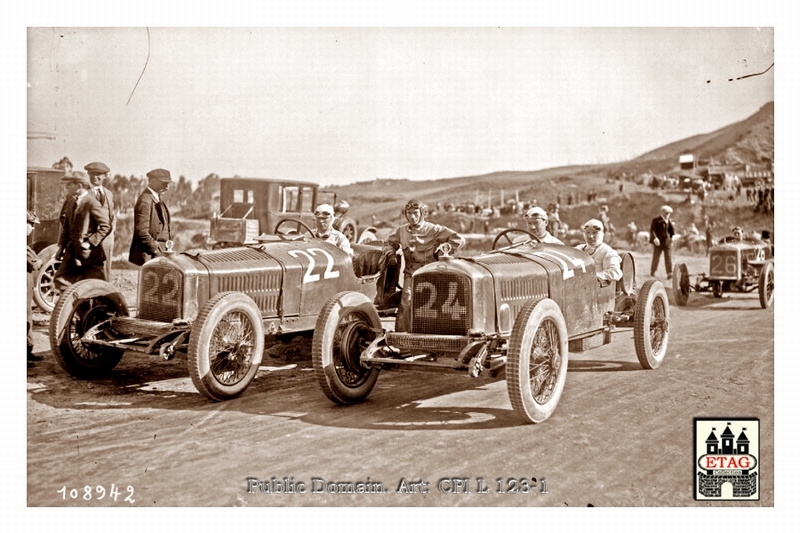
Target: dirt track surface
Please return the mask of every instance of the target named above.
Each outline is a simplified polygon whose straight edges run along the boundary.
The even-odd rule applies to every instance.
[[[27,505],[33,506],[332,506],[710,506],[693,499],[693,418],[698,417],[755,417],[760,419],[760,502],[714,502],[714,506],[774,506],[774,311],[760,309],[757,293],[716,298],[692,294],[688,307],[671,306],[671,328],[667,358],[658,370],[642,370],[633,349],[632,330],[620,330],[610,345],[570,356],[566,388],[554,415],[540,425],[523,424],[511,408],[503,376],[473,380],[462,373],[383,371],[374,390],[362,405],[338,407],[324,397],[313,375],[308,342],[299,341],[280,358],[267,356],[255,381],[239,399],[213,404],[194,390],[183,358],[167,362],[129,352],[108,380],[82,381],[71,378],[55,362],[46,339],[46,325],[37,325],[35,351],[47,358],[28,371]],[[382,482],[385,494],[311,493],[314,477],[325,481]],[[248,478],[305,483],[308,492],[284,494],[248,493]],[[497,478],[538,479],[546,478],[547,495],[536,489],[527,494],[497,493]],[[120,492],[117,501],[84,498],[84,487],[102,485],[107,491],[113,483]],[[439,489],[440,479],[469,478],[470,493],[450,494]],[[425,481],[427,492],[397,493],[400,482]],[[639,287],[646,277],[648,256],[637,255]],[[704,257],[689,260],[692,273],[706,266]],[[482,478],[488,492],[478,494],[478,478]],[[133,488],[132,504],[124,500]]]

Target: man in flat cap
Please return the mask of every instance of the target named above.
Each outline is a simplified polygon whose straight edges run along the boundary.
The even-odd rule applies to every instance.
[[[621,262],[621,258],[616,251],[604,242],[604,224],[598,219],[590,219],[582,226],[585,244],[581,244],[575,247],[590,255],[594,259],[596,272],[596,276],[601,286],[607,286],[613,281],[617,281],[622,278]]]
[[[162,196],[168,189],[171,182],[171,176],[169,170],[155,169],[147,173],[148,181],[148,186],[138,198],[134,210],[134,229],[129,256],[130,262],[141,266],[147,261],[162,254],[166,247],[166,242],[171,239],[170,220],[170,214]]]
[[[667,279],[671,279],[672,274],[671,246],[674,233],[674,227],[670,219],[673,210],[670,206],[666,205],[661,207],[661,216],[654,218],[651,223],[650,232],[650,241],[653,245],[653,253],[650,276],[655,276],[659,263],[661,255],[663,251],[666,271],[667,273]]]
[[[314,211],[316,227],[312,232],[313,236],[318,239],[323,240],[338,247],[353,258],[354,253],[349,241],[345,235],[339,231],[333,228],[334,214],[334,207],[329,204],[319,204]]]
[[[562,244],[564,243],[547,231],[548,221],[548,215],[542,207],[535,206],[528,209],[523,216],[529,231],[542,243],[557,244]],[[518,237],[512,242],[517,243],[528,239],[528,237]]]
[[[60,258],[61,264],[54,276],[55,287],[62,292],[78,281],[84,279],[99,279],[106,280],[105,269],[106,256],[101,243],[111,229],[107,211],[90,192],[91,183],[87,174],[82,171],[74,171],[61,178],[68,194],[60,215],[61,231],[58,243],[59,247],[56,257]]]
[[[102,207],[107,210],[109,221],[111,228],[108,234],[103,240],[101,244],[106,257],[105,266],[105,273],[107,281],[111,281],[111,271],[114,242],[115,225],[114,206],[114,199],[112,191],[103,186],[104,180],[108,179],[110,172],[109,167],[101,162],[93,162],[86,165],[84,168],[88,174],[92,189],[89,193],[94,195]]]

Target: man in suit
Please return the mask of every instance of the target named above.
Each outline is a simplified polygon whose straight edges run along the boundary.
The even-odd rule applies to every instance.
[[[653,255],[650,275],[655,276],[662,252],[664,253],[664,258],[667,275],[667,279],[671,279],[672,275],[671,245],[674,234],[674,228],[670,218],[673,211],[670,206],[666,205],[661,207],[661,216],[653,218],[650,229],[650,243],[653,244]]]
[[[88,174],[90,182],[92,187],[91,194],[94,194],[101,206],[106,209],[111,227],[111,229],[101,243],[106,258],[105,265],[105,273],[107,281],[111,281],[111,271],[114,241],[115,220],[114,213],[114,199],[112,191],[103,186],[103,182],[108,178],[110,171],[109,167],[101,162],[93,162],[86,165],[84,168]]]
[[[58,243],[59,247],[57,255],[61,260],[61,264],[54,277],[54,283],[57,289],[63,292],[77,281],[85,279],[106,279],[105,268],[106,257],[101,243],[111,229],[106,208],[102,207],[93,194],[89,193],[91,185],[88,175],[81,171],[75,171],[61,178],[69,194],[61,210],[61,231]]]
[[[129,256],[129,261],[140,266],[149,260],[162,254],[166,249],[166,242],[171,239],[170,214],[162,196],[168,189],[171,182],[171,176],[169,170],[155,169],[147,173],[148,181],[148,188],[139,196],[134,209],[134,229]]]

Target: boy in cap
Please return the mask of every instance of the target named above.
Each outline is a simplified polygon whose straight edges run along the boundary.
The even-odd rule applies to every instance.
[[[148,186],[138,198],[134,208],[134,230],[129,253],[129,262],[141,266],[147,261],[162,254],[166,248],[166,242],[171,239],[170,213],[161,195],[168,190],[171,180],[170,171],[163,169],[154,169],[147,173],[148,181]]]
[[[386,255],[388,265],[396,264],[398,250],[404,254],[405,264],[403,289],[396,319],[395,330],[399,332],[410,330],[411,322],[410,308],[411,300],[411,278],[414,272],[421,267],[436,260],[436,254],[443,243],[448,243],[454,253],[465,244],[464,238],[454,231],[444,226],[432,223],[425,220],[428,210],[427,206],[417,200],[411,200],[406,203],[401,212],[407,223],[398,228],[395,232],[387,237],[383,249]]]
[[[104,266],[106,259],[104,251],[100,244],[111,229],[107,210],[100,205],[95,196],[89,193],[91,186],[88,175],[82,171],[75,171],[61,178],[69,194],[60,214],[61,226],[57,256],[61,260],[61,264],[54,276],[54,286],[62,292],[77,281],[85,279],[106,279]]]
[[[529,231],[542,243],[555,244],[562,244],[564,243],[547,231],[548,221],[548,214],[540,207],[536,206],[528,209],[523,216]],[[527,237],[517,237],[513,242],[515,243],[527,240]]]
[[[674,234],[674,228],[672,223],[669,219],[673,211],[670,206],[665,205],[661,207],[661,216],[654,218],[651,223],[650,232],[650,241],[653,245],[653,255],[651,265],[651,276],[655,276],[662,252],[664,253],[665,266],[667,273],[667,279],[671,279],[672,275],[671,245]]]
[[[115,219],[114,214],[114,199],[112,191],[103,186],[103,182],[108,178],[110,171],[109,167],[101,162],[93,162],[86,165],[84,168],[88,175],[92,187],[91,194],[94,194],[101,206],[106,209],[111,227],[111,229],[103,240],[101,244],[106,257],[105,266],[105,274],[107,280],[111,281],[111,271],[114,242]]]
[[[334,214],[334,208],[328,204],[321,204],[316,207],[314,212],[316,224],[316,229],[312,230],[312,235],[317,239],[323,240],[336,246],[352,257],[354,254],[349,241],[345,235],[339,231],[333,228]]]
[[[595,264],[596,272],[596,276],[601,286],[605,287],[613,281],[617,281],[622,278],[621,259],[618,253],[607,244],[603,242],[604,236],[604,225],[599,219],[590,219],[582,226],[585,243],[575,247],[593,257]]]
[[[27,246],[27,362],[28,368],[33,367],[33,361],[41,361],[43,357],[33,354],[34,343],[31,335],[32,323],[32,316],[33,294],[36,272],[42,267],[42,262],[30,246]],[[41,223],[35,213],[31,211],[27,211],[27,235],[29,236],[33,231],[35,225]]]

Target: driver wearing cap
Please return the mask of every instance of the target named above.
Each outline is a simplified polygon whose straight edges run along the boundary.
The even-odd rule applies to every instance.
[[[601,286],[607,286],[613,281],[617,281],[622,278],[621,259],[618,253],[607,244],[603,242],[604,234],[604,227],[601,221],[596,219],[590,219],[582,226],[585,243],[575,247],[593,257],[595,264],[596,272],[596,276]]]
[[[312,232],[313,237],[327,242],[336,246],[352,257],[354,254],[350,243],[345,235],[339,231],[333,228],[334,214],[334,208],[328,204],[321,204],[316,207],[314,212],[316,227]]]
[[[398,250],[402,252],[405,260],[403,291],[396,318],[396,331],[409,331],[411,324],[410,308],[411,298],[411,277],[417,269],[436,260],[435,254],[444,243],[449,243],[453,254],[465,244],[464,238],[454,231],[444,226],[425,221],[428,209],[426,205],[416,200],[410,200],[403,208],[401,212],[407,223],[399,227],[395,232],[388,236],[383,248],[389,263],[396,262]]]
[[[564,243],[547,231],[548,221],[548,215],[542,207],[535,206],[527,210],[523,216],[529,231],[542,243],[555,244],[562,244]],[[518,237],[511,242],[515,243],[527,240],[527,237]]]

